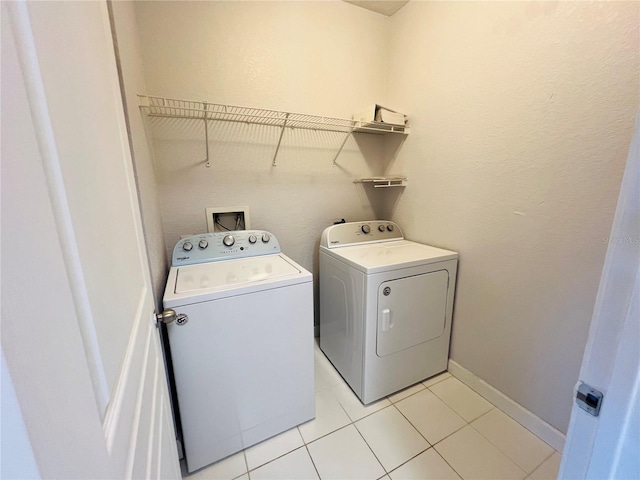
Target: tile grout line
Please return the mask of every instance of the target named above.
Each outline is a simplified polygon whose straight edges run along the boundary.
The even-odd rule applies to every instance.
[[[406,388],[411,388],[419,383],[423,385],[424,388],[395,402],[392,401],[389,397],[393,395],[385,396],[384,398],[389,401],[389,405],[386,406],[380,409],[370,413],[354,421],[337,397],[336,400],[338,404],[349,419],[350,423],[342,426],[334,430],[312,440],[308,442],[306,441],[300,432],[305,447],[307,447],[308,452],[308,445],[323,438],[347,427],[352,424],[356,429],[356,430],[364,441],[367,446],[373,454],[376,459],[382,467],[382,468],[386,473],[386,475],[395,470],[409,461],[428,450],[428,449],[434,447],[411,422],[404,415],[395,404],[421,392],[425,389],[431,391],[430,387],[450,378],[454,377],[450,374],[450,376],[442,379],[434,383],[428,387],[421,382],[417,382],[417,383]],[[395,407],[397,411],[401,414],[418,433],[427,443],[430,446],[413,457],[390,471],[387,471],[385,467],[384,467],[375,453],[362,434],[356,425],[356,422],[375,414],[380,412],[387,408],[391,407],[391,406]],[[323,389],[325,390],[336,387],[339,383],[330,387]],[[351,391],[350,387],[348,386],[347,382],[342,379],[347,387]],[[443,403],[448,406],[448,404],[438,397]],[[462,478],[455,469],[451,468]],[[438,375],[441,375],[445,373],[450,373],[446,371]],[[468,425],[470,423],[463,419]],[[332,365],[331,366],[332,368],[336,368]],[[355,393],[351,392],[357,397]],[[460,430],[462,427],[456,431],[456,432]],[[430,392],[433,393],[435,396],[435,392]],[[453,431],[449,436],[453,434]],[[441,440],[440,441],[444,440],[444,438]],[[319,478],[320,476],[318,471]],[[310,451],[309,454],[311,456]],[[444,461],[448,464],[448,462]],[[442,458],[439,454],[438,455]],[[314,467],[315,469],[315,462]]]
[[[403,413],[396,405],[397,404],[392,404],[395,408],[400,414],[416,431],[427,443],[429,446],[427,449],[431,447],[432,445],[426,437],[420,431]]]
[[[245,463],[246,472],[236,478],[240,477],[246,473],[250,480],[251,480],[251,472],[256,470],[273,462],[297,450],[298,450],[304,446],[310,458],[318,476],[321,479],[319,472],[308,449],[308,445],[317,441],[323,438],[347,427],[353,425],[358,433],[381,466],[385,473],[381,478],[405,464],[428,450],[447,438],[460,430],[465,427],[462,427],[454,432],[445,437],[432,445],[413,424],[400,410],[395,404],[421,392],[426,389],[431,391],[435,395],[443,402],[448,406],[450,406],[434,392],[430,390],[430,387],[437,384],[450,378],[456,378],[451,375],[449,377],[442,379],[428,387],[421,382],[419,382],[406,388],[410,388],[414,386],[418,383],[422,384],[424,388],[395,402],[391,401],[388,396],[383,397],[389,401],[389,405],[387,405],[380,409],[370,413],[356,420],[353,420],[342,404],[337,397],[336,400],[338,404],[347,417],[349,419],[350,423],[344,425],[312,440],[307,442],[301,432],[299,426],[294,427],[298,430],[298,432],[304,444],[294,449],[276,457],[250,470],[249,471],[248,462],[246,456],[246,449],[242,450]],[[377,456],[360,431],[356,426],[356,422],[357,422],[377,413],[382,411],[392,406],[395,407],[397,411],[401,414],[426,442],[430,446],[425,449],[411,458],[404,462],[400,465],[389,471],[388,472]],[[336,384],[331,386],[324,389],[324,391],[337,386],[340,384]],[[471,421],[474,421],[489,412],[485,412],[475,419]],[[448,464],[444,458],[434,449],[434,451]],[[462,478],[462,477],[452,466],[451,468]],[[469,426],[471,422],[468,422],[463,417],[463,419]],[[345,385],[350,389],[350,388],[345,381]],[[553,455],[552,453],[545,461]],[[335,368],[332,364],[331,368]],[[345,380],[341,378],[343,381]],[[452,409],[454,412],[456,411]]]
[[[463,478],[462,476],[435,448],[435,445],[443,441],[443,440],[456,433],[469,424],[459,428],[442,439],[432,444],[429,441],[407,417],[403,413],[395,404],[393,404],[400,413],[409,423],[425,440],[430,447],[421,452],[394,469],[393,471],[412,460],[423,453],[432,448],[437,455],[445,461],[454,472],[461,478]],[[463,419],[465,422],[467,421]]]
[[[502,410],[486,398],[462,382],[453,375],[443,380],[447,380],[450,378],[454,379],[461,383],[461,384],[490,405],[493,407],[486,412],[484,412],[479,415],[468,421],[463,418],[466,422],[470,423],[478,419],[488,413],[492,410],[497,408],[498,410],[502,411]],[[434,391],[430,387],[426,387],[435,395],[461,417],[463,417],[441,397]],[[431,385],[433,386],[437,384]]]
[[[464,478],[440,453],[435,447],[443,441],[448,438],[452,436],[464,428],[470,425],[464,418],[460,417],[466,424],[452,432],[438,441],[431,444],[431,447],[434,451],[460,478],[464,480]],[[441,401],[448,406],[445,401],[439,398],[441,397],[436,397]],[[457,414],[452,408],[451,410]],[[407,419],[411,423],[412,427],[414,425]],[[432,392],[434,395],[436,393]],[[417,430],[415,426],[413,427]]]
[[[267,465],[272,463],[277,460],[278,460],[287,455],[301,449],[302,448],[307,446],[305,445],[301,445],[289,451],[270,460],[246,472],[250,479],[250,473],[255,471]]]
[[[250,476],[249,471],[248,462],[246,454],[246,449],[247,448],[243,449],[243,455],[245,463],[246,473],[249,479],[250,480]]]
[[[441,401],[459,417],[463,420],[466,424],[450,433],[441,439],[436,442],[432,444],[419,430],[403,413],[395,404],[393,404],[403,417],[407,419],[407,420],[418,432],[427,442],[432,447],[438,444],[464,428],[470,425],[470,423],[462,417],[445,402],[440,397],[436,397]]]
[[[309,450],[307,444],[303,445],[306,450],[309,457],[315,470],[318,477],[318,479],[322,480],[319,471],[311,454]]]
[[[353,425],[356,430],[374,456],[375,459],[377,460],[385,473],[381,478],[388,474],[389,473],[369,444],[366,439],[360,431],[355,423]],[[384,407],[387,408],[389,407]]]
[[[393,469],[387,472],[387,475],[389,475],[393,472],[400,468],[414,459],[419,456],[426,452],[430,449],[434,447],[430,446],[429,447],[410,458]]]
[[[552,458],[555,453],[559,453],[557,450],[553,449],[553,452],[547,457],[538,465],[530,472],[527,473],[527,477],[525,478],[528,478],[539,468],[545,463]]]
[[[540,466],[550,458],[556,451],[556,450],[523,426],[518,423],[525,431],[529,433],[546,445],[552,449],[552,453],[548,456],[539,464],[529,472],[506,452],[485,435],[477,428],[471,423],[474,422],[492,411],[498,407],[494,408],[469,423],[469,425],[499,451],[505,455],[508,459],[522,470],[524,471],[527,476],[528,476],[532,473]]]

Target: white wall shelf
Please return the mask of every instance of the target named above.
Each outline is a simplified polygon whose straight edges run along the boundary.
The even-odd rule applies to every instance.
[[[138,95],[140,109],[150,117],[181,118],[199,120],[203,120],[206,128],[208,121],[222,121],[271,126],[281,128],[280,135],[272,163],[275,167],[280,144],[286,128],[336,132],[347,134],[333,161],[334,165],[349,136],[354,133],[377,134],[401,134],[406,135],[410,132],[408,126],[386,124],[381,122],[369,122],[271,110],[218,104],[206,102],[173,99],[143,95]],[[207,151],[206,166],[210,165],[207,144]],[[208,131],[205,127],[205,134],[208,138]]]
[[[407,177],[401,176],[381,176],[379,177],[372,177],[362,178],[354,180],[354,183],[357,183],[373,185],[374,188],[404,187],[406,186],[407,181]]]

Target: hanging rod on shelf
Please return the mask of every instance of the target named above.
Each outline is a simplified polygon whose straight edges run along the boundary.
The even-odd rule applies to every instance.
[[[209,167],[208,138],[207,121],[220,121],[280,127],[281,131],[272,164],[276,166],[276,160],[284,132],[286,128],[335,132],[347,134],[338,151],[333,161],[333,166],[352,132],[353,133],[382,134],[409,134],[409,127],[405,125],[396,125],[379,122],[369,122],[304,114],[247,107],[232,106],[201,101],[192,101],[142,95],[138,95],[140,109],[150,117],[193,119],[204,120],[207,139],[207,158],[206,163]]]

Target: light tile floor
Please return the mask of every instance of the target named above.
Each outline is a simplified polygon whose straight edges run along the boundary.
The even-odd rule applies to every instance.
[[[292,429],[189,475],[183,469],[183,478],[190,480],[275,480],[334,479],[338,480],[471,479],[516,479],[549,480],[557,477],[561,457],[558,452],[448,373],[441,374],[367,406],[360,402],[316,345],[315,356],[316,419]]]

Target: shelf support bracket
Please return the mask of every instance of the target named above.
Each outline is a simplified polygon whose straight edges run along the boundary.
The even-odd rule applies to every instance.
[[[351,135],[352,132],[348,132],[345,137],[339,148],[339,149],[334,158],[332,164],[332,166],[336,166],[336,164],[337,160],[347,141]]]
[[[286,128],[288,119],[290,114],[286,113],[283,125],[280,134],[275,153],[272,162],[272,166],[277,166],[276,161],[279,150],[284,133],[285,129]]]
[[[211,165],[209,157],[209,150],[208,131],[208,127],[207,110],[208,106],[207,102],[203,102],[204,112],[204,116],[205,138],[205,150],[206,152],[205,165],[208,169]]]

